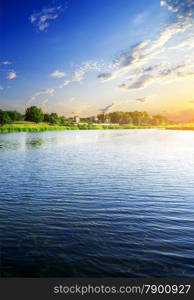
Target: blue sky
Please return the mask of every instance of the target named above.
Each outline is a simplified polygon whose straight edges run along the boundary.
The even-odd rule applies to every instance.
[[[146,110],[151,113],[161,112],[166,113],[168,109],[178,118],[185,114],[189,109],[189,116],[194,109],[193,88],[193,67],[190,62],[193,58],[193,11],[194,5],[193,0],[182,1],[178,0],[171,1],[147,0],[132,1],[126,0],[87,0],[25,1],[3,0],[1,6],[1,24],[0,73],[1,77],[0,90],[0,107],[7,109],[16,109],[23,112],[27,106],[36,105],[48,112],[54,111],[62,115],[78,114],[82,116],[95,114],[102,111],[127,110]],[[181,91],[177,96],[177,88],[181,81],[182,87]]]

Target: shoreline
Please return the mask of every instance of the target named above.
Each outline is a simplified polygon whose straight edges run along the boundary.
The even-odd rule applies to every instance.
[[[77,130],[110,130],[135,129],[153,129],[174,130],[194,130],[194,124],[187,124],[187,126],[183,124],[181,125],[152,126],[140,125],[142,126],[134,125],[112,125],[89,124],[79,124],[71,126],[57,126],[45,124],[40,123],[42,124],[38,124],[24,125],[17,124],[0,126],[0,134],[14,133],[25,132],[37,132],[52,131],[56,131]]]
[[[16,133],[27,132],[37,132],[56,131],[64,131],[75,130],[79,131],[86,130],[124,130],[143,129],[167,129],[163,127],[145,127],[135,126],[133,127],[128,127],[130,128],[124,127],[105,127],[101,128],[97,127],[89,128],[69,127],[63,128],[65,127],[60,128],[62,127],[52,128],[54,127],[46,128],[7,128],[0,128],[0,134]]]

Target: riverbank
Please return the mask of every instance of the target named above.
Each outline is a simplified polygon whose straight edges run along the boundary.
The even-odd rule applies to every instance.
[[[1,126],[0,127],[0,133],[26,132],[31,132],[52,131],[77,130],[96,130],[117,129],[147,129],[151,128],[156,129],[160,129],[181,130],[194,130],[194,123],[181,124],[171,125],[165,125],[167,126],[161,125],[153,126],[149,125],[139,126],[131,124],[122,125],[112,124],[87,124],[81,123],[63,126],[59,125],[54,125],[47,123],[37,123],[25,121],[20,121],[12,124],[8,124]]]
[[[0,133],[22,132],[34,132],[49,131],[53,131],[74,130],[94,130],[115,129],[135,129],[150,128],[154,128],[154,126],[138,126],[131,124],[122,125],[112,124],[91,124],[81,123],[63,126],[61,125],[54,125],[47,123],[37,123],[25,121],[20,121],[12,124],[8,124],[1,126],[0,127]]]
[[[166,129],[175,130],[194,130],[194,123],[187,123],[183,124],[178,124],[170,125],[166,126]]]

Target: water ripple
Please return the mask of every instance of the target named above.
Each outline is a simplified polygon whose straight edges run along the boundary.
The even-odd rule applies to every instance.
[[[44,132],[40,133],[23,133],[0,135],[0,166],[1,170],[0,185],[0,212],[1,268],[3,276],[48,277],[194,277],[193,251],[194,247],[194,132],[154,130],[117,130],[97,131]]]

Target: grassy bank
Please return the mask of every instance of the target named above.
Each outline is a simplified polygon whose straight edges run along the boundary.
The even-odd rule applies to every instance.
[[[194,130],[194,123],[186,123],[184,124],[177,124],[166,126],[166,129],[175,130]]]
[[[34,132],[49,131],[53,131],[74,130],[83,130],[94,129],[98,130],[103,129],[128,129],[147,128],[153,128],[150,126],[136,126],[131,124],[127,125],[119,125],[113,124],[109,125],[95,124],[73,124],[69,126],[52,125],[47,123],[36,123],[25,121],[20,121],[12,124],[8,124],[6,125],[0,126],[0,133],[21,132]]]
[[[153,128],[157,129],[164,128],[162,129],[181,130],[194,130],[194,123],[182,124],[163,126],[138,126],[131,124],[122,125],[112,124],[111,125],[107,124],[108,125],[102,124],[75,124],[68,126],[53,125],[46,123],[36,123],[24,121],[19,121],[12,124],[8,124],[6,125],[0,126],[0,133],[22,132],[31,132],[52,131],[74,130],[85,130],[94,129],[98,130],[105,129],[140,129]]]

